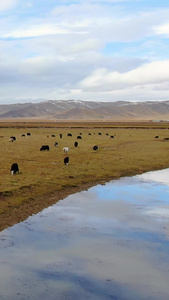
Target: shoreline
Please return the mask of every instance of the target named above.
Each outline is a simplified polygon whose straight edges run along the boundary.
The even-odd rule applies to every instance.
[[[98,184],[103,184],[108,181],[101,180],[100,181],[96,181],[85,183],[80,184],[82,185],[77,186],[65,187],[59,191],[51,192],[35,199],[29,199],[26,201],[22,202],[22,204],[14,207],[12,206],[7,210],[6,210],[0,214],[0,231],[2,231],[7,228],[24,221],[25,220],[29,217],[36,214],[60,201],[72,194],[84,191]],[[110,181],[113,180],[110,177]]]
[[[0,231],[2,231],[21,222],[22,222],[31,216],[37,214],[43,210],[51,206],[64,199],[70,195],[81,192],[95,186],[100,184],[103,185],[108,182],[115,180],[119,180],[121,178],[127,177],[131,177],[142,174],[147,172],[151,172],[168,168],[168,166],[166,166],[161,169],[157,169],[157,168],[149,170],[145,170],[140,173],[139,170],[131,172],[131,171],[125,174],[121,174],[121,176],[113,177],[109,176],[105,178],[103,178],[99,180],[93,180],[88,182],[82,183],[77,186],[73,186],[65,187],[59,190],[60,191],[49,192],[49,193],[35,199],[30,198],[23,202],[19,205],[15,206],[10,206],[7,211],[6,209],[3,213],[0,214]]]

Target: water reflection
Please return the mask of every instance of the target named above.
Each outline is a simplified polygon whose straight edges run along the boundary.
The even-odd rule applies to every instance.
[[[125,178],[108,183],[104,186],[98,185],[86,191],[72,195],[27,220],[0,233],[0,299],[7,300],[23,299],[80,300],[86,299],[99,300],[118,299],[122,300],[151,299],[169,299],[169,197],[169,169],[161,171],[152,172],[130,178]]]

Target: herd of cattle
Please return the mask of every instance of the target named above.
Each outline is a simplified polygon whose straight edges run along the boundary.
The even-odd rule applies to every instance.
[[[10,170],[12,175],[18,173],[19,173],[19,167],[17,163],[13,163]],[[50,149],[49,145],[42,145],[40,149],[40,151],[49,151]],[[69,158],[70,157],[66,156],[63,161],[65,165],[69,165]],[[69,150],[69,147],[63,147],[63,150],[64,154],[67,154]],[[9,142],[13,142],[17,139],[16,138],[15,136],[11,136],[9,139]],[[98,145],[94,145],[93,148],[94,151],[96,151],[100,148],[99,147]],[[80,134],[75,138],[78,139],[82,139],[82,133],[78,133]],[[74,143],[74,147],[78,147],[79,145],[79,144],[76,140]],[[169,138],[167,137],[162,140],[165,141],[169,140]],[[56,147],[58,146],[58,142],[55,142],[54,146]],[[114,138],[116,136],[114,135],[110,135],[110,138]],[[61,132],[59,135],[61,140],[63,135],[62,136]],[[31,136],[31,133],[27,133],[26,135],[29,136]],[[67,136],[72,136],[72,134],[70,133],[68,133]],[[160,136],[155,136],[155,139],[158,139],[159,137]],[[103,134],[99,132],[98,135],[102,135]],[[55,135],[53,134],[50,136],[55,137]],[[25,133],[24,135],[23,133],[22,137],[25,137]],[[88,133],[88,135],[91,135],[91,133]],[[107,133],[105,134],[109,136],[109,134]],[[47,138],[49,138],[49,135],[47,135]],[[130,136],[131,138],[131,135]]]
[[[11,175],[13,175],[17,173],[19,173],[19,168],[18,163],[13,163],[11,166],[10,173],[11,171]],[[50,149],[49,145],[42,145],[40,149],[40,151],[49,151]],[[63,161],[65,165],[69,165],[69,158],[70,157],[66,156]],[[15,136],[11,136],[9,139],[9,142],[13,142],[16,141],[16,137]],[[68,153],[69,149],[69,147],[63,147],[63,151],[66,155]],[[100,148],[99,147],[98,145],[94,145],[93,148],[94,151],[96,151]],[[78,133],[80,134],[76,137],[77,140],[82,139],[82,133]],[[76,140],[74,143],[74,147],[78,147],[79,145],[79,144]],[[31,136],[31,133],[27,133],[26,135],[24,134],[22,134],[22,137],[29,136]],[[56,147],[58,146],[58,142],[55,142],[54,146]],[[62,139],[63,135],[59,133],[60,139]],[[71,136],[72,138],[72,134],[70,133],[68,133],[67,136]],[[111,134],[110,138],[114,138],[113,134],[112,136]],[[99,132],[98,135],[102,135],[103,134]],[[50,136],[55,137],[55,135],[53,134]],[[91,133],[88,133],[88,135],[91,135]],[[47,138],[49,138],[49,135],[47,135]],[[109,135],[107,132],[106,135]]]

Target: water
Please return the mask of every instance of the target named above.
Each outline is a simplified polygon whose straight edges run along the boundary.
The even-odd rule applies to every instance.
[[[23,299],[50,300],[116,300],[169,299],[169,169],[153,172],[129,178],[125,178],[102,185],[98,185],[83,192],[74,194],[68,197],[36,215],[29,217],[26,221],[0,232],[0,299],[7,300]]]

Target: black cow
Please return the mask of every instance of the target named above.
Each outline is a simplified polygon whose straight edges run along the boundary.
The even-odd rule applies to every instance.
[[[99,132],[98,135],[102,135],[103,134]]]
[[[31,133],[27,133],[27,136],[31,136]]]
[[[114,138],[113,134],[112,136],[111,134],[110,138]]]
[[[22,137],[25,137],[25,134],[22,134]]]
[[[77,139],[82,139],[82,137],[81,136],[77,136]]]
[[[58,134],[60,135],[60,138],[62,138],[62,134]]]
[[[16,137],[15,136],[11,136],[10,139],[13,139],[14,142],[16,139]]]
[[[164,138],[163,141],[165,141],[169,140],[169,138]]]
[[[50,136],[55,137],[55,135],[53,134]]]
[[[82,135],[82,133],[78,133],[81,135]]]
[[[110,136],[108,135],[110,134],[106,133],[107,136]]]
[[[91,133],[88,133],[88,135],[91,135]]]
[[[72,136],[72,134],[70,133],[68,133],[67,136]]]
[[[45,150],[49,151],[49,146],[47,145],[43,145],[40,149],[40,151],[45,151]]]
[[[55,142],[54,146],[57,147],[58,146],[58,142]]]
[[[96,144],[94,147],[93,145],[93,150],[96,150],[94,151],[98,150],[98,146]]]
[[[67,165],[69,164],[69,157],[65,157],[64,160],[64,164]]]
[[[159,136],[155,136],[156,139],[160,137]]]
[[[78,147],[78,142],[75,142],[74,145],[76,147]]]
[[[17,173],[18,172],[19,174],[19,168],[17,163],[13,163],[11,167],[11,173],[12,175]]]

